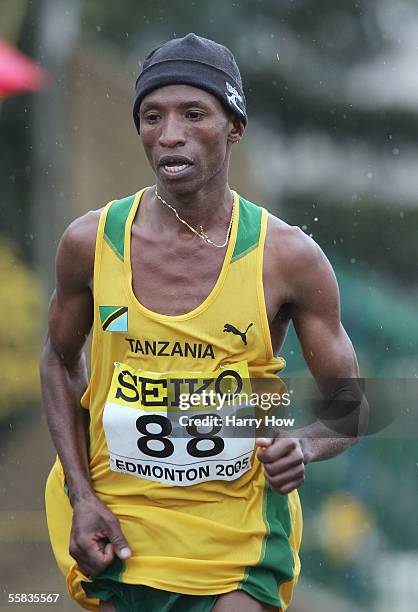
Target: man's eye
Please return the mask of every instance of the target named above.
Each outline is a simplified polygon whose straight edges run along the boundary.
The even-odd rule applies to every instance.
[[[191,111],[187,111],[186,116],[188,118],[194,120],[198,120],[202,118],[203,118],[203,113],[197,111],[189,110]]]
[[[159,120],[159,115],[156,113],[151,113],[147,115],[146,115],[145,119],[150,123],[154,123]]]

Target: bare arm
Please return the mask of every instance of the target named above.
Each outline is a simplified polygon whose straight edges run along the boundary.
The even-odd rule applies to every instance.
[[[73,522],[70,547],[70,552],[84,572],[89,575],[98,573],[111,563],[115,553],[123,559],[131,555],[115,515],[96,497],[91,483],[87,447],[87,433],[90,413],[81,406],[80,399],[87,387],[88,381],[83,348],[93,323],[93,299],[90,287],[93,273],[94,249],[98,218],[97,213],[90,213],[72,224],[64,234],[58,249],[56,265],[57,285],[50,303],[48,321],[48,337],[41,356],[41,378],[43,399],[50,433],[64,469],[70,500],[73,507]]]
[[[81,407],[80,400],[87,386],[88,382],[83,346],[92,326],[93,310],[92,296],[88,283],[91,267],[86,247],[78,234],[77,227],[70,227],[64,235],[59,246],[56,263],[57,275],[57,285],[50,303],[48,317],[48,335],[41,357],[41,378],[43,398],[48,424],[53,441],[63,466],[72,504],[92,494],[86,444],[89,413]]]
[[[338,285],[332,268],[322,251],[312,240],[306,247],[306,261],[295,283],[295,300],[291,309],[292,319],[308,366],[324,396],[330,400],[328,410],[331,426],[327,428],[327,422],[325,418],[299,432],[306,462],[322,460],[335,456],[357,442],[365,424],[367,408],[358,380],[359,370],[356,356],[351,342],[340,321],[340,303]],[[341,417],[340,423],[336,417],[339,406],[342,402],[359,408]]]
[[[289,233],[286,249],[289,258],[285,269],[291,315],[306,362],[325,397],[330,399],[328,411],[332,428],[328,427],[325,419],[295,432],[291,438],[259,439],[258,443],[266,448],[257,454],[265,466],[266,476],[273,488],[281,493],[287,493],[304,482],[304,464],[330,458],[351,446],[358,440],[367,419],[367,404],[361,393],[361,386],[358,381],[359,371],[354,349],[341,323],[339,293],[335,275],[327,259],[319,247],[299,230],[292,227]],[[335,408],[343,402],[349,402],[358,407],[357,413],[342,418],[342,423],[335,422]],[[346,434],[340,433],[347,430],[347,424],[351,433]]]

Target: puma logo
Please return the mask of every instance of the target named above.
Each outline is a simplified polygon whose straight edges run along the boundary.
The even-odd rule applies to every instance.
[[[252,321],[247,327],[247,328],[244,333],[237,329],[234,325],[227,323],[224,326],[223,332],[227,332],[232,333],[236,335],[240,336],[245,346],[246,344],[247,346],[247,340],[246,336],[249,329],[253,324]]]

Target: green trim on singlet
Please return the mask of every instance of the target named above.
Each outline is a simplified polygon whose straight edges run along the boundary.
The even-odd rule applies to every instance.
[[[126,221],[134,201],[136,194],[115,201],[110,206],[107,213],[104,231],[104,239],[113,250],[119,259],[124,260],[124,250],[125,228]]]
[[[248,567],[244,578],[238,587],[248,593],[255,598],[274,606],[283,607],[279,594],[279,585],[294,578],[294,555],[289,540],[291,529],[291,522],[287,495],[280,495],[271,490],[266,483],[264,495],[263,514],[266,530],[259,562],[254,566]]]
[[[235,248],[231,260],[233,262],[244,256],[257,247],[260,236],[261,226],[262,208],[246,200],[240,196],[239,201],[239,222]]]

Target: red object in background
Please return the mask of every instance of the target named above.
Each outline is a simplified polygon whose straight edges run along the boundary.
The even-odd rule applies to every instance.
[[[6,41],[0,38],[0,97],[27,92],[36,91],[43,87],[47,80],[47,73],[35,64],[27,57]]]

